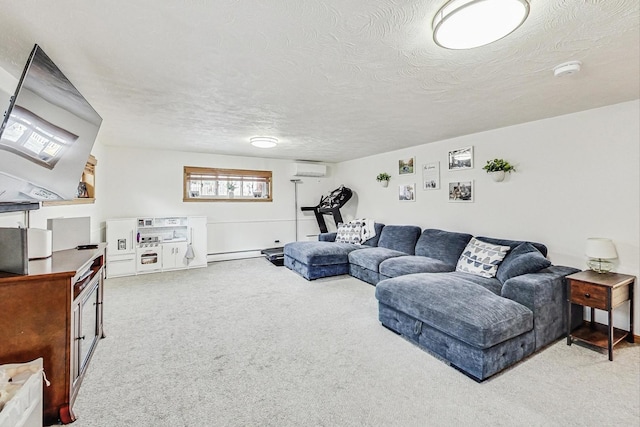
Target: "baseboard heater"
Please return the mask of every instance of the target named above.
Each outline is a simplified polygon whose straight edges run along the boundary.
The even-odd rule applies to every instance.
[[[284,266],[284,247],[272,247],[274,248],[248,250],[242,251],[236,251],[213,253],[208,254],[207,259],[208,262],[228,261],[242,259],[264,257],[276,266]]]
[[[264,255],[260,254],[260,249],[251,250],[233,251],[225,252],[211,253],[207,254],[207,262],[214,262],[235,260],[253,258],[258,258]]]

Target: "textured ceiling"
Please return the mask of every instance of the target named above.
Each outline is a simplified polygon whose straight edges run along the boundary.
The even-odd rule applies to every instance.
[[[109,145],[335,162],[640,98],[640,2],[636,0],[531,0],[530,18],[515,33],[493,44],[467,51],[451,51],[436,46],[429,33],[433,15],[446,0],[270,0],[184,1],[154,0],[60,0],[54,1],[0,0],[0,66],[18,79],[33,44],[37,42],[83,94],[104,119],[99,139]],[[581,73],[554,79],[552,67],[570,60],[583,61]],[[268,150],[249,146],[249,136],[273,135],[282,141],[277,148]]]

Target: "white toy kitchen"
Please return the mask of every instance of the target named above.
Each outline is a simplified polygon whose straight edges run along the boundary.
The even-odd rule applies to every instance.
[[[207,244],[206,217],[179,217],[154,217],[115,219],[107,221],[107,277],[113,277],[199,267],[207,267]]]

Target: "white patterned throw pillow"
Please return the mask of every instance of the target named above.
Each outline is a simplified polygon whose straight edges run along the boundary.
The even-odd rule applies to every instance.
[[[345,224],[339,223],[335,242],[348,243],[359,245],[376,236],[374,225],[374,220],[370,219],[355,219]]]
[[[343,223],[339,224],[336,237],[335,242],[342,243],[347,243],[359,245],[361,244],[361,231],[362,227],[361,224],[353,222]]]
[[[375,220],[366,218],[358,220],[362,224],[361,235],[361,244],[372,238],[376,236],[375,225]]]
[[[491,278],[496,276],[498,267],[511,247],[492,244],[473,238],[472,238],[462,253],[459,259],[455,270],[478,275],[484,277]]]

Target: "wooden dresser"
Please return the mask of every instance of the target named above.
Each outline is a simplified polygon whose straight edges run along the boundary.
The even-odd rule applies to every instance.
[[[29,275],[18,275],[0,272],[0,364],[27,362],[40,357],[44,358],[44,372],[52,384],[44,388],[44,425],[60,421],[66,424],[76,420],[72,407],[92,355],[99,340],[103,337],[103,287],[105,252],[105,244],[100,244],[96,249],[56,251],[47,259],[29,261]]]

